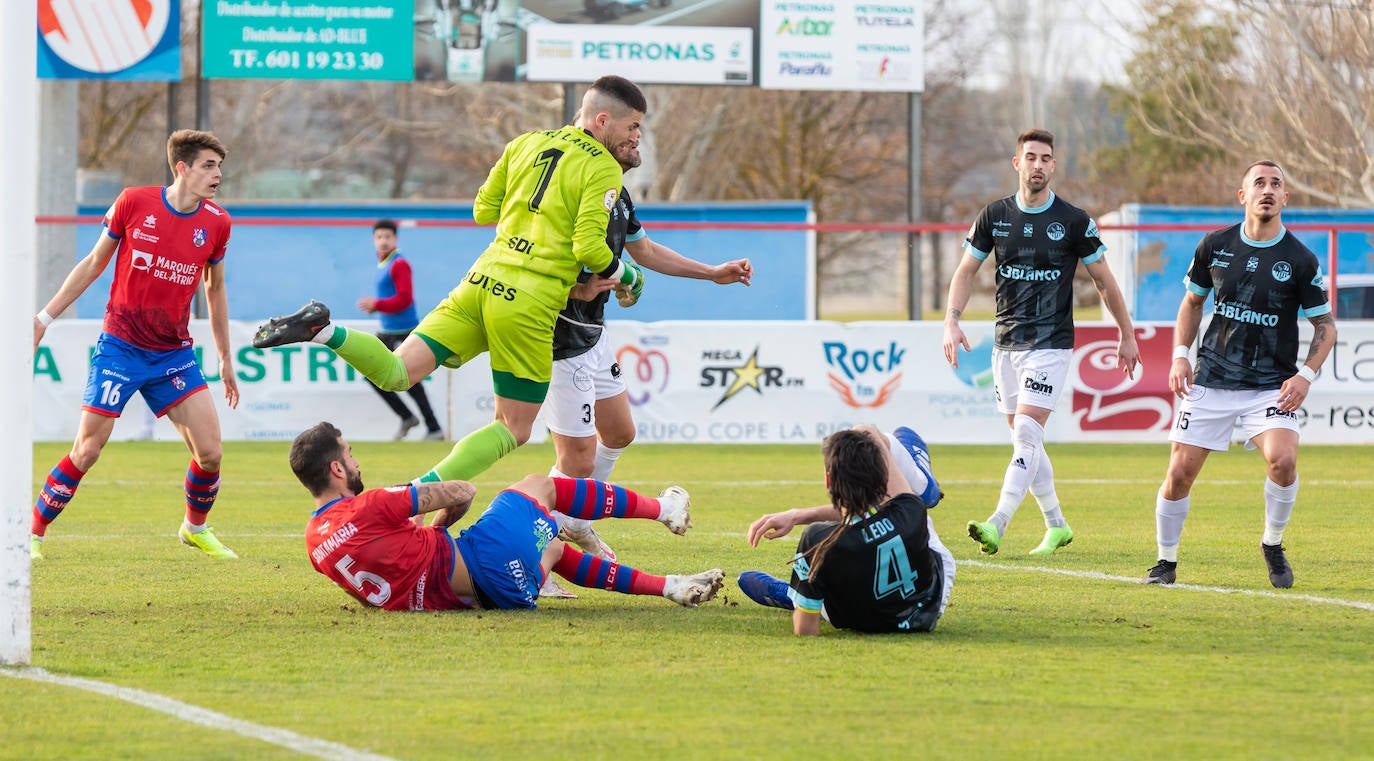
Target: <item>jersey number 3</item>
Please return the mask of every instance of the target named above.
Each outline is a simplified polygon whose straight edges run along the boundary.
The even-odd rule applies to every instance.
[[[875,566],[874,591],[875,599],[880,599],[897,592],[904,599],[915,594],[918,574],[911,566],[907,554],[905,545],[900,537],[894,537],[881,543],[875,548],[877,555]]]

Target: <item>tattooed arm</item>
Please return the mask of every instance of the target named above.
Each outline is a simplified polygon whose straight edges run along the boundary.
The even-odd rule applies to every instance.
[[[958,367],[958,352],[961,347],[966,352],[971,351],[971,346],[959,323],[960,318],[970,299],[976,273],[981,266],[982,260],[966,252],[961,259],[951,279],[947,301],[947,311],[944,324],[943,353],[946,360],[953,367]]]
[[[1329,313],[1309,318],[1313,328],[1313,335],[1306,358],[1299,366],[1299,374],[1291,377],[1282,384],[1279,395],[1279,410],[1285,412],[1292,412],[1297,410],[1305,400],[1310,389],[1310,381],[1300,373],[1307,367],[1313,374],[1319,370],[1334,347],[1337,333],[1335,320]]]
[[[1310,319],[1314,329],[1313,337],[1304,363],[1316,370],[1320,368],[1335,345],[1337,332],[1334,317],[1328,313]]]
[[[458,480],[416,484],[419,504],[417,509],[420,514],[436,512],[431,525],[446,527],[453,525],[466,514],[476,494],[475,486],[469,482]]]

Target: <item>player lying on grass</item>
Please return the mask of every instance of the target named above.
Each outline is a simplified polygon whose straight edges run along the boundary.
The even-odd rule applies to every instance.
[[[933,630],[943,613],[955,578],[955,559],[941,541],[926,511],[944,497],[931,471],[927,446],[918,434],[903,426],[888,435],[870,425],[832,433],[822,444],[827,489],[833,504],[764,515],[750,525],[747,539],[755,547],[761,538],[778,539],[798,524],[810,524],[799,543],[790,584],[759,571],[747,571],[739,577],[740,590],[759,604],[791,610],[795,635],[819,635],[822,617],[838,628],[870,632],[927,632]]]
[[[681,536],[691,526],[688,494],[678,486],[669,487],[656,499],[598,481],[530,475],[498,494],[478,520],[454,539],[447,529],[466,513],[477,491],[467,481],[440,481],[364,491],[359,465],[338,428],[324,421],[301,433],[290,446],[289,459],[293,472],[315,498],[316,507],[306,528],[306,542],[312,565],[365,604],[392,610],[425,610],[535,607],[543,578],[551,571],[577,585],[631,594],[661,596],[689,608],[714,598],[724,578],[719,568],[688,576],[657,576],[587,554],[556,539],[557,527],[550,510],[588,519],[609,517],[654,519]],[[411,520],[414,515],[439,511],[434,525],[421,528]]]

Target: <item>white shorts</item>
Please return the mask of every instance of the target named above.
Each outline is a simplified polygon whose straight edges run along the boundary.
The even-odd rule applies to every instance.
[[[627,391],[605,329],[592,349],[575,357],[554,361],[549,388],[540,413],[541,419],[551,432],[565,436],[581,438],[595,436],[595,402]]]
[[[1072,356],[1072,349],[1004,350],[994,349],[992,355],[995,394],[999,413],[1014,414],[1019,404],[1053,410],[1065,385]]]
[[[1226,451],[1233,439],[1242,440],[1247,449],[1254,449],[1253,437],[1267,430],[1286,429],[1297,432],[1299,427],[1296,413],[1278,411],[1278,390],[1239,390],[1213,389],[1194,384],[1190,393],[1180,404],[1178,414],[1169,436],[1170,441],[1218,451]]]
[[[955,558],[939,538],[932,520],[927,515],[927,524],[929,536],[929,546],[932,552],[935,553],[941,564],[944,575],[944,583],[938,611],[939,615],[943,616],[954,582],[956,573]]]

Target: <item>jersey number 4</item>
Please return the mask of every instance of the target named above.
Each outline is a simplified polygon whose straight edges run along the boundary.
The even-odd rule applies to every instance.
[[[907,598],[915,594],[918,574],[911,566],[907,554],[905,545],[900,537],[894,537],[881,543],[875,548],[877,555],[875,566],[874,591],[875,599],[881,599],[894,593],[899,593],[902,598]]]
[[[363,595],[368,602],[379,607],[385,604],[391,596],[391,586],[388,581],[376,574],[368,571],[359,571],[355,574],[350,570],[355,562],[351,556],[345,555],[336,564],[336,569],[360,595]],[[376,591],[368,593],[364,584],[371,584],[376,587]]]

